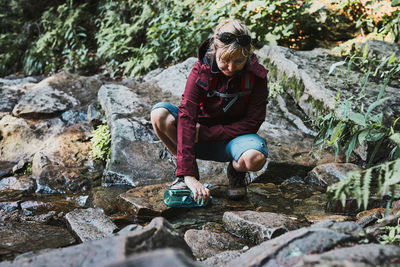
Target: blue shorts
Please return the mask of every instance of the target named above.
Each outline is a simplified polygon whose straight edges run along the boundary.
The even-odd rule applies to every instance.
[[[268,154],[268,150],[265,139],[256,134],[246,134],[237,137],[231,140],[220,141],[212,142],[201,142],[195,144],[195,157],[198,159],[214,161],[221,162],[229,162],[233,160],[238,161],[241,155],[246,151],[252,149],[256,150],[260,152],[267,158]],[[153,106],[152,110],[159,108],[164,108],[168,110],[175,118],[177,121],[178,115],[178,107],[172,104],[165,102],[159,102]]]

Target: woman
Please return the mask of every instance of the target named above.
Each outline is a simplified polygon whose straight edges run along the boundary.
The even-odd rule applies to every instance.
[[[245,174],[249,171],[258,171],[264,166],[268,153],[265,140],[256,134],[265,118],[268,92],[267,85],[267,70],[259,64],[254,54],[249,31],[245,25],[236,20],[229,19],[220,23],[215,30],[213,37],[202,44],[199,49],[198,59],[190,73],[179,107],[163,102],[157,104],[152,108],[151,119],[155,132],[170,152],[177,160],[176,179],[171,188],[188,188],[194,193],[194,198],[203,201],[209,200],[210,192],[199,181],[196,158],[221,162],[229,162],[227,174],[229,180],[228,197],[235,200],[243,198],[246,194]]]

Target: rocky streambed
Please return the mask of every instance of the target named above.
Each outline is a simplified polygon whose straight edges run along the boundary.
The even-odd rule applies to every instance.
[[[287,93],[270,100],[267,117],[258,133],[267,139],[270,155],[267,164],[262,170],[247,177],[249,182],[247,199],[230,202],[226,197],[226,164],[198,161],[201,179],[212,190],[213,202],[205,208],[181,209],[167,208],[162,202],[162,194],[173,179],[175,166],[172,158],[154,134],[149,121],[151,106],[161,100],[178,104],[188,74],[195,61],[194,57],[165,70],[156,70],[143,77],[114,81],[104,81],[97,76],[85,77],[63,72],[44,79],[35,77],[8,77],[0,80],[0,266],[53,266],[55,261],[60,266],[130,266],[170,264],[175,266],[220,265],[246,266],[255,265],[303,266],[319,264],[331,266],[344,265],[383,265],[400,264],[400,247],[379,244],[383,225],[396,225],[399,215],[395,215],[399,204],[393,202],[392,215],[380,222],[384,200],[370,200],[368,211],[360,213],[355,200],[347,199],[345,208],[336,202],[329,202],[324,193],[328,185],[343,179],[347,171],[359,168],[355,163],[343,163],[343,157],[336,158],[332,151],[312,145],[316,131],[309,123],[309,117],[330,108],[329,95],[334,93],[322,82],[335,80],[315,75],[304,67],[325,59],[328,67],[335,58],[320,50],[300,53],[275,47],[266,47],[258,51],[258,55],[271,70],[271,79],[281,80]],[[105,162],[91,159],[90,152],[92,131],[100,124],[108,124],[111,134],[111,157]],[[387,116],[396,114],[398,105],[393,104]],[[377,87],[371,84],[371,97]],[[396,94],[391,101],[399,104]]]

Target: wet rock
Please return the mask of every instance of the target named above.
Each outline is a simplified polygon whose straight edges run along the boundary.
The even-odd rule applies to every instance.
[[[354,198],[347,198],[343,207],[343,205],[340,199],[334,200],[333,199],[327,200],[326,209],[326,210],[330,212],[337,213],[345,215],[354,216],[359,212],[362,211],[362,207],[359,206],[357,200]],[[382,207],[386,206],[387,198],[383,198],[372,194],[368,200],[368,204],[367,209],[373,209]]]
[[[383,215],[381,208],[377,208],[379,209],[368,210],[360,212],[356,215],[356,221],[360,226],[364,228],[364,227],[369,226],[374,223],[379,219],[382,219]]]
[[[136,255],[130,257],[124,261],[115,263],[107,266],[112,267],[128,267],[135,266],[139,267],[158,266],[172,266],[176,267],[205,266],[202,264],[194,261],[190,258],[181,250],[167,248],[165,249],[158,249],[153,251],[140,253]]]
[[[0,249],[0,260],[9,260],[13,258],[17,255],[25,252],[47,248],[56,248],[66,246],[73,244],[75,240],[68,231],[62,228],[54,226],[40,224],[38,223],[8,223],[0,222],[0,240],[2,240],[2,245]]]
[[[400,219],[400,212],[399,214],[391,215],[385,217],[377,223],[374,224],[365,228],[366,233],[371,236],[376,237],[374,238],[379,239],[383,234],[387,234],[387,229],[384,228],[387,226],[397,226]]]
[[[243,252],[244,251],[226,251],[218,254],[209,258],[202,262],[203,263],[208,266],[213,266],[217,267],[222,266],[229,266],[228,263],[239,257]]]
[[[283,199],[282,194],[278,186],[272,183],[251,183],[247,188],[248,193],[247,194],[250,201],[257,209],[264,208],[269,209],[263,211],[269,211],[273,212],[274,211],[279,210],[280,206],[288,206],[288,202]],[[278,199],[283,201],[285,203],[281,203]]]
[[[91,207],[97,207],[103,209],[106,214],[112,214],[118,212],[121,208],[121,204],[119,203],[118,196],[128,191],[132,187],[124,186],[117,186],[105,187],[101,186],[91,189],[91,193],[86,202],[86,206]]]
[[[315,190],[306,185],[303,178],[298,176],[294,176],[282,182],[279,186],[279,188],[284,195],[286,197],[284,198],[289,197],[293,199],[302,199],[310,197],[314,192]]]
[[[299,266],[372,266],[394,266],[400,264],[400,247],[391,245],[371,244],[365,244],[361,245],[357,245],[353,247],[338,248],[321,254],[311,255],[305,255],[303,259],[299,262]]]
[[[227,230],[239,236],[245,237],[257,244],[269,239],[275,238],[287,232],[298,228],[298,223],[293,219],[285,215],[267,212],[243,211],[239,211],[237,212],[225,212],[223,216],[223,222]]]
[[[157,139],[147,118],[149,117],[151,106],[130,89],[124,86],[108,84],[101,87],[98,95],[98,99],[106,115],[111,133],[111,157],[108,161],[103,181],[106,184],[126,184],[134,186],[158,183],[174,177],[174,165],[167,161],[159,161],[164,150],[163,146]]]
[[[146,217],[148,216],[153,217],[160,216],[162,212],[171,209],[165,205],[163,201],[163,196],[165,191],[169,187],[165,184],[159,184],[157,185],[153,185],[133,188],[126,192],[121,194],[119,197],[121,199],[121,203],[125,206],[127,211],[131,213],[135,214],[140,217]]]
[[[34,201],[25,201],[21,203],[21,208],[22,210],[25,215],[29,216],[45,212],[49,210],[55,206],[53,204],[48,202]]]
[[[32,168],[33,174],[37,181],[38,186],[37,191],[41,193],[62,193],[69,192],[84,191],[95,185],[100,183],[100,177],[101,173],[97,173],[96,169],[94,168],[95,164],[90,158],[89,153],[91,146],[89,139],[91,134],[89,126],[85,124],[77,124],[66,129],[63,133],[48,140],[43,148],[34,155],[32,162]]]
[[[66,214],[65,218],[70,226],[73,232],[77,235],[81,242],[85,242],[91,240],[101,239],[108,236],[111,236],[114,231],[117,227],[104,213],[101,209],[96,209],[91,208],[87,209],[77,209]]]
[[[198,230],[192,229],[185,232],[184,238],[186,242],[192,250],[195,257],[201,259],[210,257],[222,252],[226,250],[238,250],[242,249],[245,245],[236,241],[233,237],[228,234],[221,234],[213,232],[202,230]]]
[[[8,190],[12,190],[23,191],[27,193],[32,192],[34,192],[36,185],[33,179],[28,175],[25,175],[16,177],[15,176],[3,178],[0,182],[0,192]]]
[[[11,212],[18,209],[19,205],[19,201],[13,201],[11,202],[0,202],[0,210],[2,210],[7,212]]]
[[[4,177],[5,177],[10,174],[13,168],[13,166],[17,163],[13,162],[5,161],[0,161],[0,180]],[[1,136],[1,132],[0,135]],[[1,137],[0,138],[1,140]]]
[[[146,76],[144,78],[145,81],[149,81],[154,82],[158,86],[164,91],[169,92],[173,95],[181,97],[183,90],[190,72],[197,60],[197,58],[192,57],[187,59],[183,62],[179,64],[173,66],[157,74],[155,73],[150,73]],[[173,77],[173,79],[170,78]]]
[[[71,202],[79,206],[79,207],[83,207],[87,206],[86,204],[89,197],[88,195],[80,195],[82,196],[76,195],[78,196],[68,196],[67,195],[66,200]]]
[[[322,229],[303,228],[289,232],[273,239],[264,242],[259,245],[252,248],[243,254],[238,258],[228,263],[229,266],[292,266],[300,259],[302,255],[313,253],[319,253],[348,240],[349,240],[350,236],[327,229]]]
[[[360,170],[360,167],[354,164],[350,163],[329,163],[323,164],[317,166],[312,170],[308,174],[304,181],[309,184],[319,189],[324,192],[326,191],[327,187],[344,179],[349,171],[353,171]]]
[[[328,220],[332,220],[338,222],[349,221],[353,218],[349,216],[338,215],[334,214],[307,214],[309,215],[305,215],[305,217],[309,223],[314,224],[320,223],[320,222]]]
[[[101,85],[100,80],[94,77],[84,77],[63,72],[62,72],[45,79],[36,85],[23,96],[14,108],[13,113],[16,116],[33,119],[54,117],[69,109],[76,108],[78,107],[86,110],[88,104],[90,104],[94,100]]]
[[[25,162],[30,162],[33,155],[44,147],[46,142],[50,138],[62,132],[64,128],[64,124],[60,119],[42,120],[44,121],[34,122],[28,121],[21,118],[17,118],[10,115],[5,115],[0,121],[0,130],[2,138],[0,140],[0,158],[4,161],[15,162],[15,164],[22,160]]]
[[[282,47],[272,46],[265,46],[256,53],[261,61],[271,70],[270,77],[272,80],[276,79],[282,84],[285,90],[298,104],[308,117],[315,119],[318,115],[325,114],[330,110],[334,110],[335,104],[335,96],[339,90],[346,95],[351,95],[356,94],[360,86],[360,82],[364,80],[365,73],[353,69],[349,75],[347,69],[347,65],[338,66],[332,74],[328,75],[331,65],[344,59],[330,55],[325,51],[321,49],[315,49],[311,51],[297,51]],[[390,96],[391,98],[373,111],[374,114],[383,113],[383,120],[391,125],[393,120],[400,115],[400,98],[397,92],[400,85],[395,82],[387,86],[385,93],[382,97]],[[361,100],[366,107],[369,107],[376,99],[380,91],[382,81],[376,81],[371,79],[367,83],[365,90],[366,97]],[[398,45],[393,43],[390,51],[394,51]]]
[[[46,213],[35,215],[34,214],[30,212],[26,214],[21,210],[20,209],[4,210],[0,209],[0,221],[3,222],[31,223],[34,222],[36,223],[47,224],[51,225],[54,224],[59,224],[59,218],[56,211],[49,211]]]
[[[340,233],[351,235],[355,240],[359,240],[360,236],[365,236],[365,233],[362,228],[358,223],[349,221],[343,222],[336,222],[332,220],[327,220],[318,223],[311,226],[311,228],[324,228],[332,230],[337,232]]]
[[[24,200],[26,201],[19,200],[23,197],[19,196],[12,197],[8,197],[15,200],[13,201],[18,203],[17,209],[10,209],[12,210],[4,209],[5,210],[0,209],[0,221],[17,222],[36,222],[52,224],[58,224],[61,222],[59,220],[64,217],[64,214],[80,206],[74,203],[64,199],[59,196],[48,196],[34,200]]]
[[[183,239],[167,221],[160,217],[154,219],[146,226],[141,230],[131,232],[125,235],[108,237],[100,240],[93,240],[78,245],[46,252],[42,254],[29,256],[10,262],[3,263],[6,266],[20,266],[24,265],[35,266],[53,266],[55,261],[60,266],[106,266],[124,261],[130,256],[137,253],[164,248],[178,249],[182,250],[185,255],[192,259],[192,252]]]

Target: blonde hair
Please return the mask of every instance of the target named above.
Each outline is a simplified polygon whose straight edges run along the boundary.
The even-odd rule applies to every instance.
[[[228,58],[233,57],[231,56],[239,50],[243,56],[249,58],[253,54],[254,48],[252,44],[244,47],[239,45],[237,42],[233,42],[230,44],[225,44],[219,40],[218,35],[224,32],[228,32],[237,35],[246,35],[251,36],[250,32],[243,22],[235,19],[225,19],[219,23],[214,32],[213,37],[210,44],[212,51],[210,51],[209,56],[213,56],[216,55],[217,50],[221,50],[220,58]]]

